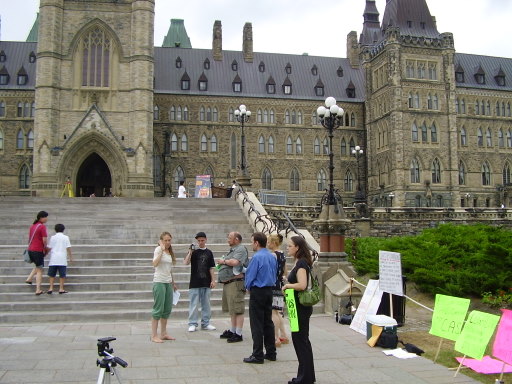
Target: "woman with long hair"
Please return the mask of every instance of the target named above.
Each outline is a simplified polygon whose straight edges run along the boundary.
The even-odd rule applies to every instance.
[[[25,281],[28,284],[32,284],[33,277],[36,276],[36,289],[35,294],[40,296],[43,292],[41,289],[43,266],[44,268],[44,257],[46,256],[47,246],[47,237],[48,239],[47,229],[45,225],[48,219],[48,213],[45,211],[39,211],[29,230],[29,241],[28,250],[31,261],[35,266]]]
[[[272,319],[274,324],[275,336],[275,341],[276,347],[280,347],[283,344],[288,344],[289,340],[286,334],[285,326],[282,317],[284,302],[284,298],[282,290],[282,287],[284,283],[284,276],[286,273],[286,258],[283,253],[279,249],[282,243],[283,237],[278,234],[272,234],[268,236],[267,246],[276,257],[278,266],[275,286],[274,286],[273,290]]]
[[[297,236],[292,236],[288,242],[287,249],[288,254],[294,258],[295,262],[294,266],[288,276],[288,283],[283,286],[283,290],[288,289],[293,289],[295,298],[299,328],[298,332],[292,332],[292,339],[295,351],[299,362],[297,376],[288,382],[288,384],[312,384],[316,381],[312,348],[309,338],[309,322],[313,308],[310,306],[304,306],[299,303],[298,292],[305,290],[308,284],[308,277],[313,262],[310,250],[304,238]]]
[[[160,236],[159,244],[155,249],[152,264],[155,269],[153,281],[153,292],[154,302],[152,312],[152,332],[151,341],[157,343],[161,343],[165,340],[176,340],[167,333],[167,322],[172,310],[173,293],[177,288],[172,272],[172,266],[176,264],[176,258],[172,249],[171,241],[173,236],[168,232],[163,232]],[[158,337],[158,324],[160,321],[160,337]]]

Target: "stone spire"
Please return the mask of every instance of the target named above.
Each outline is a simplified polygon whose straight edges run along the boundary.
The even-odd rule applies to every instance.
[[[375,0],[366,0],[366,4],[363,16],[364,20],[363,25],[363,30],[360,36],[359,43],[363,45],[371,45],[377,42],[380,32],[380,28],[379,13],[376,6]]]
[[[252,23],[248,22],[246,22],[244,26],[243,33],[243,53],[244,61],[247,62],[253,62],[254,57],[253,48],[253,40],[252,27]]]
[[[223,59],[222,42],[222,25],[220,20],[216,20],[214,23],[213,30],[213,35],[212,46],[213,56],[214,60],[218,61],[222,61]]]
[[[386,6],[382,23],[382,30],[385,32],[388,27],[399,27],[401,36],[408,36],[438,38],[440,35],[437,29],[435,21],[430,12],[426,0],[388,0]]]

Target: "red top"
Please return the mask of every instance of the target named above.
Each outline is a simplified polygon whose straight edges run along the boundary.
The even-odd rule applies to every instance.
[[[43,242],[43,238],[48,238],[46,226],[40,223],[35,223],[30,227],[29,234],[29,242],[32,237],[32,241],[28,247],[29,252],[30,251],[45,252],[45,247]],[[34,230],[36,235],[33,236]]]

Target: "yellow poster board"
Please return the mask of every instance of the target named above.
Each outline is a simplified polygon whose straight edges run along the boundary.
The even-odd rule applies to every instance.
[[[299,330],[298,317],[296,306],[294,291],[293,289],[287,289],[283,292],[285,292],[285,300],[288,312],[288,315],[290,324],[290,328],[291,332],[298,332]]]

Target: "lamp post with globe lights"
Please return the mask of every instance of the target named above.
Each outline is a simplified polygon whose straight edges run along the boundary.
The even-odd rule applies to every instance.
[[[246,141],[244,129],[246,123],[248,122],[251,115],[251,111],[247,110],[246,106],[242,104],[238,109],[234,112],[236,120],[240,123],[241,129],[241,156],[240,165],[241,177],[238,177],[238,181],[240,185],[245,186],[250,186],[251,184],[250,177],[247,169],[246,148]]]
[[[355,196],[355,203],[363,203],[366,201],[365,194],[361,187],[360,172],[360,158],[362,158],[364,153],[363,149],[358,145],[357,144],[351,152],[352,154],[356,159],[356,170],[357,186]]]

